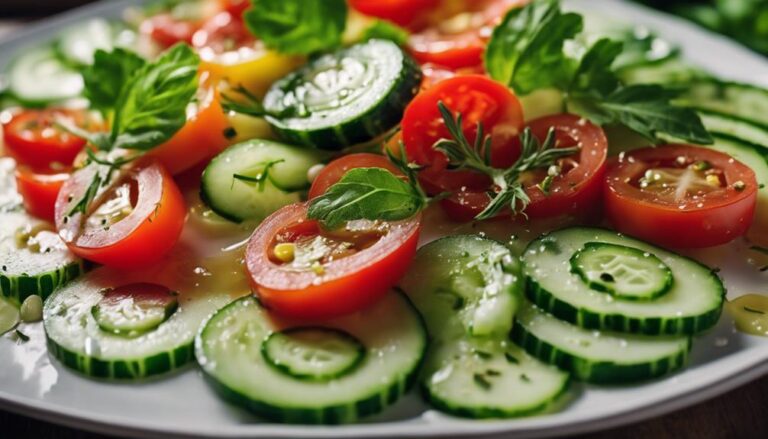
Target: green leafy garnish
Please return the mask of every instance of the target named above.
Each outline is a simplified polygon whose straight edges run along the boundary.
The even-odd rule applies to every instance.
[[[491,177],[494,188],[490,194],[491,201],[481,213],[476,216],[477,221],[494,217],[505,208],[509,208],[513,214],[523,213],[530,200],[520,179],[524,172],[550,167],[560,159],[576,153],[579,148],[557,148],[554,130],[550,130],[545,140],[541,143],[527,127],[521,135],[521,155],[512,166],[506,169],[493,167],[491,163],[491,136],[484,136],[482,124],[478,124],[476,141],[472,144],[466,137],[462,129],[462,117],[460,113],[455,117],[443,103],[439,101],[438,105],[446,127],[452,138],[439,140],[434,147],[444,153],[448,157],[452,168],[468,169],[478,171]]]
[[[711,144],[713,140],[695,111],[675,106],[670,102],[676,97],[676,93],[660,85],[623,85],[612,66],[622,52],[622,43],[608,39],[602,39],[594,43],[579,60],[566,54],[565,44],[579,35],[583,28],[583,19],[579,14],[562,12],[557,0],[533,1],[525,7],[511,10],[494,30],[485,55],[486,69],[493,78],[508,85],[522,96],[540,89],[556,89],[562,92],[565,110],[574,111],[601,125],[620,123],[656,143],[662,142],[661,135],[699,144]]]
[[[285,161],[286,160],[280,159],[278,160],[274,160],[259,164],[260,170],[255,175],[237,174],[233,174],[233,185],[235,180],[241,181],[247,183],[256,185],[258,191],[263,193],[267,181],[272,181],[273,185],[274,183],[271,178],[270,173],[271,169],[276,165]],[[280,185],[274,185],[277,187]]]
[[[410,35],[407,30],[387,21],[381,20],[377,20],[364,30],[361,40],[364,42],[373,39],[378,39],[389,40],[400,46],[405,46],[407,43]]]
[[[268,47],[285,54],[305,55],[336,48],[341,45],[343,33],[345,29],[347,17],[347,5],[345,0],[252,0],[253,7],[246,11],[243,16],[248,29]]]
[[[308,218],[318,220],[326,227],[332,229],[337,228],[346,222],[360,219],[394,221],[406,219],[416,214],[426,205],[427,201],[422,193],[410,183],[396,176],[386,169],[380,168],[357,168],[349,171],[335,184],[328,189],[325,194],[312,200],[308,210]]]
[[[82,72],[84,83],[84,95],[89,100],[91,107],[100,111],[104,116],[109,116],[115,107],[125,86],[133,75],[146,64],[145,60],[132,52],[121,48],[117,48],[109,52],[100,49],[95,52],[93,64],[85,68]]]

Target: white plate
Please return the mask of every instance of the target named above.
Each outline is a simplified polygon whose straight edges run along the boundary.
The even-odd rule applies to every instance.
[[[120,435],[198,437],[400,437],[506,435],[533,437],[572,434],[617,426],[656,416],[715,396],[768,373],[768,339],[737,334],[729,318],[725,315],[715,330],[695,340],[691,363],[684,371],[666,378],[638,386],[606,387],[574,385],[574,402],[558,413],[544,416],[504,421],[479,422],[448,417],[429,409],[413,393],[383,414],[362,424],[337,427],[311,427],[265,424],[250,415],[219,400],[204,383],[198,371],[192,367],[166,378],[143,384],[115,384],[88,380],[65,369],[47,355],[42,330],[39,325],[24,327],[32,341],[19,346],[6,337],[0,339],[0,408],[71,426]],[[648,25],[670,40],[683,46],[689,59],[726,78],[768,85],[768,62],[745,49],[687,23],[623,1],[599,0],[567,1],[568,7],[600,13],[618,20]],[[747,262],[749,255],[744,243],[713,250],[698,255],[706,264],[721,267],[731,298],[749,292],[764,291],[768,274],[761,274]],[[134,2],[108,1],[50,20],[19,33],[0,44],[0,65],[6,63],[11,55],[28,43],[47,40],[61,28],[89,16],[117,16],[125,6]]]

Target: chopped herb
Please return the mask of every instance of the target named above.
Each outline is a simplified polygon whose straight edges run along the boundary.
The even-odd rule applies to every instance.
[[[17,328],[15,331],[15,335],[18,340],[22,343],[25,343],[29,341],[30,340],[29,336],[28,336],[19,330]]]
[[[751,245],[750,250],[758,252],[763,254],[768,255],[768,248],[764,247],[756,246],[752,246]]]
[[[506,354],[504,354],[507,361],[508,362],[512,364],[519,364],[519,360],[514,356],[511,354],[507,352],[504,353]]]
[[[476,385],[480,387],[485,390],[490,390],[492,386],[492,383],[483,375],[477,373],[473,375],[473,379]]]
[[[238,134],[235,128],[231,127],[228,127],[223,130],[223,134],[226,139],[230,140],[235,138]]]
[[[73,206],[70,209],[66,214],[67,217],[71,217],[76,213],[87,214],[89,207],[98,194],[103,181],[101,176],[97,169],[96,174],[80,200]]]
[[[488,360],[492,358],[493,356],[492,354],[487,352],[478,350],[473,350],[474,354],[479,358],[483,360]]]
[[[615,282],[615,279],[613,275],[609,273],[605,272],[603,273],[601,273],[600,278],[602,281],[611,283]]]
[[[530,378],[525,374],[521,374],[520,377],[520,379],[524,382],[531,382]]]
[[[485,372],[487,376],[500,376],[501,374],[501,372],[497,370],[493,369],[489,369]]]
[[[743,309],[748,312],[758,314],[763,315],[767,314],[765,312],[757,309],[746,306],[744,306]]]
[[[256,184],[259,192],[263,192],[267,181],[271,181],[270,172],[274,166],[285,161],[284,159],[270,161],[256,165],[262,168],[255,176],[252,176],[240,174],[233,174],[233,179],[236,180],[248,183],[252,183]]]

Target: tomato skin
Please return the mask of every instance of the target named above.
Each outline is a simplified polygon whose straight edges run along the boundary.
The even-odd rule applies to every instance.
[[[354,153],[334,160],[324,167],[312,183],[308,196],[310,200],[325,193],[329,187],[338,182],[348,170],[356,168],[381,168],[386,169],[399,176],[400,172],[385,156],[369,153]]]
[[[162,48],[165,49],[181,42],[191,45],[193,35],[199,28],[201,24],[191,21],[177,20],[171,14],[160,14],[147,18],[139,27],[141,33],[148,36]]]
[[[200,101],[197,114],[189,118],[186,123],[171,139],[148,152],[147,156],[159,160],[171,174],[175,175],[183,172],[208,159],[212,158],[222,151],[230,144],[224,133],[229,126],[229,122],[221,104],[221,98],[219,92],[214,88],[209,88],[205,91],[205,95]]]
[[[401,26],[407,26],[412,25],[417,22],[420,17],[431,9],[436,7],[440,4],[440,0],[349,0],[350,6],[363,14],[391,21]]]
[[[29,214],[48,221],[53,222],[55,218],[55,205],[60,189],[69,178],[70,174],[66,172],[56,172],[52,171],[38,172],[26,166],[21,165],[16,168],[15,175],[17,189],[22,198],[25,209]]]
[[[219,0],[219,8],[233,15],[236,19],[242,20],[242,15],[251,5],[250,0]]]
[[[386,294],[405,273],[416,252],[421,224],[420,216],[400,222],[374,245],[356,254],[334,261],[326,266],[321,282],[317,284],[318,275],[311,271],[294,271],[284,270],[269,258],[269,246],[276,234],[287,225],[306,221],[307,203],[297,203],[278,210],[261,224],[250,238],[246,252],[246,264],[253,290],[267,307],[282,315],[298,318],[328,318],[351,313],[371,305]]]
[[[199,49],[208,49],[212,51],[216,54],[220,54],[246,46],[254,46],[256,39],[250,34],[242,20],[237,18],[237,16],[225,11],[217,14],[206,21],[199,30],[194,33],[191,39],[192,46]]]
[[[477,123],[482,122],[485,132],[492,135],[492,163],[496,166],[504,166],[515,153],[512,141],[521,132],[524,122],[522,106],[517,98],[507,87],[482,75],[470,74],[445,79],[417,95],[405,110],[402,126],[402,137],[409,160],[426,167],[420,174],[420,180],[426,191],[433,195],[446,191],[455,192],[464,189],[484,190],[491,183],[487,177],[472,171],[447,171],[448,158],[441,152],[432,148],[439,139],[450,137],[437,105],[441,101],[454,113],[462,113],[464,132],[470,142],[474,142],[477,135]]]
[[[605,180],[604,198],[606,215],[618,231],[667,247],[678,248],[701,248],[723,244],[745,234],[752,224],[757,200],[757,182],[754,172],[747,166],[718,151],[689,145],[668,145],[636,150],[611,161]],[[656,199],[627,181],[647,169],[646,163],[658,160],[673,160],[677,157],[690,157],[709,162],[713,167],[722,169],[727,186],[716,194],[702,196],[698,203],[690,202],[682,208],[678,203],[670,203]],[[746,184],[744,190],[738,191],[732,186],[737,180]]]
[[[86,144],[85,140],[66,132],[55,126],[56,118],[67,118],[80,127],[86,128],[90,124],[86,110],[56,109],[30,110],[31,109],[14,114],[9,122],[3,125],[3,135],[7,152],[19,162],[37,168],[47,168],[56,163],[67,166],[71,165],[78,154],[82,151]]]
[[[156,161],[142,159],[129,170],[138,188],[137,201],[131,213],[123,219],[111,225],[108,229],[100,227],[86,227],[86,219],[80,212],[68,217],[72,204],[80,200],[95,176],[95,168],[91,165],[76,172],[65,182],[56,201],[55,214],[55,223],[61,237],[73,253],[85,259],[104,265],[125,269],[131,269],[152,265],[168,253],[180,237],[186,217],[186,205],[181,192],[173,179],[166,169]]]

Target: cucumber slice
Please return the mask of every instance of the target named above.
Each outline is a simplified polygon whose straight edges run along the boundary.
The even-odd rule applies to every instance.
[[[203,173],[201,187],[201,199],[217,214],[232,221],[239,222],[246,220],[262,220],[281,207],[301,200],[301,192],[307,189],[309,185],[307,173],[310,168],[322,162],[324,154],[315,150],[287,145],[267,140],[251,140],[230,147],[213,159]]]
[[[539,412],[552,407],[568,387],[568,375],[529,356],[510,343],[508,336],[521,294],[523,284],[518,261],[505,246],[495,241],[477,236],[451,236],[431,243],[420,249],[410,270],[401,284],[425,319],[432,341],[422,376],[422,385],[425,397],[436,408],[455,415],[474,418],[515,417]]]
[[[584,328],[620,331],[653,335],[660,334],[694,334],[710,328],[716,323],[721,313],[725,294],[725,289],[720,279],[710,268],[690,259],[608,230],[576,227],[562,230],[544,236],[530,243],[523,256],[524,272],[528,279],[526,294],[533,303],[556,317]],[[674,285],[666,294],[651,301],[636,301],[622,300],[607,294],[596,292],[570,271],[569,259],[588,242],[597,242],[632,247],[656,256],[671,269],[674,277]]]
[[[686,336],[651,336],[587,330],[558,319],[553,316],[526,302],[517,315],[511,338],[529,353],[543,361],[569,371],[578,379],[590,382],[607,384],[635,382],[657,377],[679,369],[686,363],[692,340]]]
[[[752,85],[732,82],[722,81],[715,79],[700,79],[692,83],[683,84],[687,86],[685,94],[681,96],[680,102],[685,105],[696,108],[711,110],[745,119],[761,125],[768,125],[768,89]]]
[[[177,294],[160,285],[144,283],[126,285],[102,292],[102,297],[98,303],[92,307],[91,312],[97,324],[103,331],[124,337],[133,338],[156,329],[161,324],[170,318],[178,308]]]
[[[686,87],[692,81],[710,77],[707,73],[697,68],[690,65],[680,58],[674,57],[662,62],[643,63],[621,69],[619,75],[623,82],[627,84],[644,84],[653,83],[676,86],[677,84],[682,89]]]
[[[106,51],[111,51],[114,47],[132,48],[136,43],[136,33],[119,25],[114,25],[101,18],[95,18],[71,27],[62,32],[57,45],[58,51],[65,60],[75,65],[83,66],[92,64],[95,52],[100,49]]]
[[[50,353],[66,366],[89,376],[99,378],[137,380],[164,373],[182,367],[193,360],[193,343],[195,335],[204,319],[229,300],[229,296],[222,294],[186,294],[181,290],[179,298],[179,310],[154,329],[131,338],[103,330],[98,323],[92,311],[115,286],[141,282],[135,275],[100,267],[74,283],[55,292],[45,303],[43,312],[44,326]]]
[[[418,91],[422,76],[421,70],[414,61],[393,42],[382,40],[371,40],[336,52],[315,58],[306,66],[275,83],[264,98],[265,111],[281,117],[269,116],[266,119],[283,139],[291,143],[331,150],[337,150],[377,138],[399,124],[406,106]]]
[[[18,303],[22,303],[29,296],[38,295],[45,299],[55,290],[77,277],[86,271],[85,263],[70,252],[57,234],[51,231],[48,223],[34,218],[22,212],[7,212],[0,214],[0,293]]]
[[[8,75],[10,93],[25,106],[33,107],[44,106],[50,103],[62,101],[80,96],[83,90],[83,80],[79,72],[64,65],[57,57],[53,49],[46,47],[37,47],[26,51],[12,62]]]
[[[759,124],[748,119],[719,112],[700,108],[696,108],[706,128],[713,134],[719,134],[740,139],[744,141],[763,148],[763,154],[768,154],[768,124]],[[765,98],[768,99],[768,94]]]
[[[333,424],[353,422],[365,416],[377,413],[400,398],[412,386],[427,343],[425,330],[418,314],[402,295],[393,293],[386,296],[372,307],[354,314],[321,322],[295,321],[272,315],[252,296],[235,301],[215,314],[202,329],[196,341],[196,354],[203,371],[223,397],[271,421],[307,424]],[[325,381],[310,381],[292,375],[272,366],[260,352],[273,334],[289,329],[309,326],[343,331],[358,340],[365,348],[365,357],[360,364],[340,377]],[[322,337],[319,344],[307,349],[302,345],[311,341],[305,337],[299,349],[299,355],[312,355],[327,345],[328,338]],[[299,361],[291,358],[290,363],[298,365]],[[341,355],[349,359],[355,355]]]
[[[0,296],[0,336],[16,328],[20,321],[20,315],[19,310],[14,304]]]
[[[344,331],[320,327],[293,328],[270,334],[262,345],[262,354],[268,364],[291,377],[316,381],[327,381],[344,376],[351,372],[361,363],[365,356],[365,348],[358,339]]]
[[[651,300],[667,293],[673,284],[674,280],[671,269],[654,255],[635,248],[619,245],[602,243],[588,242],[570,258],[571,271],[579,276],[591,289],[608,293],[620,299],[633,300]]]

